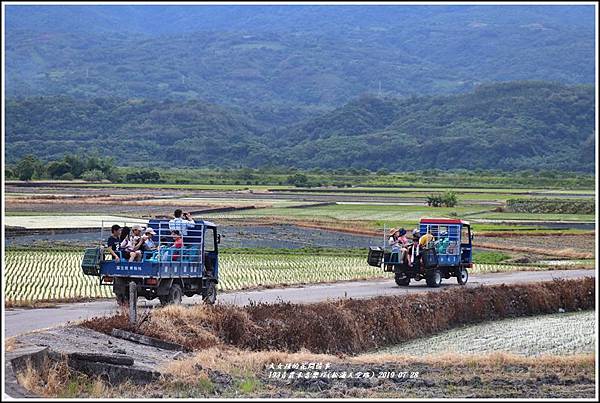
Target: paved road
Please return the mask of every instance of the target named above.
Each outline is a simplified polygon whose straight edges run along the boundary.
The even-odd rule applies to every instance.
[[[269,302],[287,301],[295,303],[311,303],[329,299],[350,298],[366,298],[384,295],[403,295],[422,292],[443,290],[458,286],[455,279],[445,280],[441,288],[435,289],[426,287],[424,281],[416,282],[408,287],[397,287],[392,278],[384,280],[346,282],[300,287],[234,292],[221,294],[218,298],[219,303],[231,303],[237,305],[247,305],[250,301],[257,302]],[[61,304],[53,308],[27,309],[13,309],[5,310],[5,338],[34,330],[58,326],[70,321],[76,321],[93,317],[107,315],[115,312],[117,306],[115,301],[102,300],[96,302]],[[481,285],[512,284],[551,280],[557,278],[580,278],[588,276],[595,277],[595,270],[557,270],[555,271],[528,271],[472,275],[467,286],[474,287]],[[183,299],[185,304],[192,304],[201,303],[201,299],[197,296]],[[140,299],[139,306],[155,306],[159,302]]]

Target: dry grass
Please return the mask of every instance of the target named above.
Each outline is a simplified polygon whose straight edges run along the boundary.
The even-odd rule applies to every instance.
[[[355,300],[351,299],[308,304],[294,304],[285,302],[273,304],[258,304],[242,307],[227,305],[182,307],[174,306],[152,311],[146,321],[134,329],[129,325],[126,313],[99,320],[95,318],[84,322],[83,325],[98,331],[110,333],[115,327],[178,343],[194,350],[226,345],[254,351],[275,350],[291,352],[306,350],[316,353],[337,354],[357,354],[417,338],[434,334],[462,325],[506,318],[557,312],[561,309],[571,311],[595,308],[595,279],[589,277],[584,279],[565,280],[517,285],[482,286],[474,288],[456,288],[438,292]]]
[[[532,356],[524,356],[501,352],[485,354],[458,354],[452,353],[433,356],[424,356],[367,354],[352,357],[326,354],[316,354],[305,351],[294,353],[275,351],[249,351],[228,347],[226,348],[211,348],[198,352],[192,357],[183,360],[169,362],[162,369],[179,381],[189,383],[197,382],[199,368],[215,370],[228,373],[258,373],[264,370],[269,364],[304,363],[317,362],[335,364],[395,364],[406,367],[416,364],[422,364],[439,367],[500,368],[509,365],[519,365],[536,368],[551,368],[576,371],[582,368],[593,368],[595,364],[595,354],[583,354],[563,356],[548,355]]]
[[[10,338],[6,338],[4,342],[4,351],[7,352],[11,352],[15,350],[18,347],[19,343],[16,338],[17,337],[8,337]]]
[[[25,370],[16,374],[17,380],[21,386],[38,396],[45,397],[82,397],[101,398],[111,395],[111,387],[103,380],[99,376],[92,377],[70,370],[67,358],[55,361],[46,357],[40,368],[35,368],[29,361],[26,366]]]
[[[24,371],[16,374],[17,379],[20,385],[37,395],[46,397],[55,396],[63,393],[67,386],[71,377],[71,373],[66,360],[54,362],[46,358],[41,368],[37,369],[32,366],[31,362],[28,363]]]

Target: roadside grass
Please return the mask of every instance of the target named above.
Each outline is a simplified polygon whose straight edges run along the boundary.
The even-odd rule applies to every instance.
[[[249,374],[243,378],[238,381],[236,386],[239,391],[244,395],[251,394],[260,388],[261,384],[255,375]]]
[[[101,376],[92,377],[73,370],[69,367],[66,359],[55,361],[45,358],[40,367],[34,368],[31,362],[28,362],[24,370],[16,373],[17,380],[21,386],[40,397],[51,398],[75,398],[79,397],[94,398],[110,397],[113,387],[99,377]],[[126,382],[119,387],[131,388],[133,384]]]
[[[161,367],[161,371],[170,375],[150,384],[139,385],[126,381],[112,386],[98,378],[75,373],[66,368],[57,367],[41,371],[30,368],[17,375],[22,386],[39,396],[46,398],[193,398],[225,397],[229,398],[262,396],[267,389],[276,393],[280,389],[271,384],[265,388],[261,380],[267,383],[266,374],[268,365],[295,363],[321,363],[344,368],[353,365],[369,369],[373,366],[382,366],[394,368],[420,368],[425,371],[422,375],[444,373],[459,382],[476,376],[476,381],[485,383],[522,376],[523,371],[531,377],[544,377],[550,371],[554,376],[593,379],[595,371],[595,354],[524,356],[506,353],[467,354],[445,353],[434,356],[421,356],[378,354],[353,356],[311,353],[307,351],[292,353],[277,351],[251,351],[224,347],[203,350],[188,358],[173,360]],[[206,374],[207,369],[233,375],[233,384],[218,391],[214,383]],[[390,392],[389,397],[398,397],[398,391],[393,389],[376,396],[381,397]],[[456,391],[458,397],[465,394],[458,387]],[[245,378],[239,374],[252,374]],[[515,368],[522,372],[514,372]]]
[[[9,337],[5,339],[4,344],[4,351],[7,352],[12,352],[18,345],[19,344],[16,338],[17,337]]]
[[[167,373],[173,374],[176,378],[192,382],[196,379],[198,364],[203,367],[228,373],[235,372],[246,372],[257,373],[266,369],[270,364],[303,363],[337,363],[368,364],[403,364],[407,366],[421,363],[445,367],[469,367],[473,368],[492,367],[502,367],[508,365],[525,365],[531,367],[546,367],[553,368],[564,367],[573,369],[585,367],[594,369],[595,363],[595,354],[551,355],[547,354],[528,356],[504,352],[479,353],[475,354],[450,353],[446,352],[434,355],[424,355],[369,353],[361,354],[356,356],[312,353],[306,350],[294,353],[270,350],[264,351],[251,351],[230,347],[212,347],[197,352],[191,357],[167,363],[162,369]]]
[[[593,309],[595,305],[595,278],[587,277],[582,279],[531,283],[507,286],[503,284],[477,287],[456,287],[434,292],[395,296],[380,296],[368,300],[346,299],[308,304],[296,304],[285,302],[270,304],[257,303],[242,307],[219,304],[214,306],[194,305],[189,307],[175,306],[150,311],[146,320],[137,326],[130,325],[126,313],[100,318],[92,318],[81,323],[85,327],[108,334],[115,328],[131,331],[182,345],[191,350],[199,350],[226,345],[252,350],[273,349],[290,352],[298,352],[305,349],[314,353],[341,354],[354,355],[432,335],[468,324],[473,324],[502,319],[560,312],[571,312]]]

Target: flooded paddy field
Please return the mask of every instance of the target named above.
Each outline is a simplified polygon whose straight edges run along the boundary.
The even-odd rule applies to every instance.
[[[311,246],[315,247],[336,248],[365,248],[365,250],[370,246],[381,246],[384,237],[377,237],[349,234],[333,231],[304,228],[292,225],[221,225],[218,230],[222,235],[220,246],[224,248],[288,248],[293,249]],[[80,229],[57,229],[37,231],[33,230],[11,235],[7,233],[6,246],[22,246],[31,245],[36,243],[49,244],[93,245],[106,240],[101,238],[101,231],[97,229],[90,230]],[[103,230],[103,238],[108,237],[108,230]]]

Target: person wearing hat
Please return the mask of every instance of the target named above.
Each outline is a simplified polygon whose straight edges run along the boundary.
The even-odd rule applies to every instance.
[[[400,230],[397,228],[392,228],[388,233],[389,237],[388,240],[388,245],[392,247],[392,252],[391,261],[400,263],[403,260],[400,260],[400,254],[402,251],[402,243],[400,240]]]
[[[149,227],[145,229],[144,234],[141,238],[143,243],[142,242],[141,249],[145,252],[155,251],[158,249],[157,245],[153,240],[153,236],[157,234],[156,233],[153,228]]]

